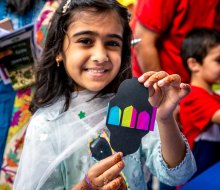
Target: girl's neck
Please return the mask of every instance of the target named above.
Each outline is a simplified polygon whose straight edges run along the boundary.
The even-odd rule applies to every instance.
[[[97,93],[98,92],[93,92],[86,89],[82,89],[84,90],[74,91],[73,94],[87,95],[96,95]]]

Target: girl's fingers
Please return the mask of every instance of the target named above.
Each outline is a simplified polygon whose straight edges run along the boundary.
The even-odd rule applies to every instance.
[[[97,178],[97,182],[101,182],[99,181],[103,182],[104,185],[116,178],[118,176],[119,176],[120,173],[124,167],[124,163],[123,161],[119,161],[118,163],[114,165],[110,168],[107,170]]]
[[[181,79],[179,75],[175,74],[169,75],[164,71],[154,72],[156,71],[151,71],[144,74],[140,77],[138,79],[139,82],[143,83],[145,87],[149,87],[155,85],[153,84],[158,83],[159,88],[160,87],[165,86],[170,86],[170,85],[174,87],[179,87],[180,83],[181,83]]]
[[[123,179],[123,182],[118,190],[127,190],[127,187],[125,181]]]
[[[103,190],[117,190],[121,189],[122,190],[121,186],[122,187],[123,187],[125,182],[124,181],[123,177],[121,176],[119,176],[107,184],[103,187]],[[125,187],[123,190],[125,190],[126,186]]]
[[[175,74],[171,75],[170,75],[166,77],[159,81],[158,80],[158,85],[159,87],[174,86],[172,87],[180,88],[181,79],[179,75]]]
[[[150,97],[152,97],[154,95],[155,91],[154,87],[152,86],[148,87],[149,98]]]
[[[181,90],[179,94],[180,98],[184,98],[186,95],[190,93],[191,89],[190,85],[188,84],[182,83],[181,82],[180,87]]]
[[[159,98],[163,95],[163,91],[161,86],[160,88],[156,82],[153,86],[154,90],[154,94]]]
[[[96,164],[92,167],[91,167],[86,176],[87,176],[88,181],[90,182],[93,188],[98,189],[102,188],[104,186],[114,179],[114,178],[118,176],[121,170],[123,169],[124,165],[122,158],[123,154],[120,152],[116,154],[108,157],[102,160]],[[105,172],[109,170],[109,169],[111,170],[104,175],[103,175]],[[115,174],[111,174],[111,172],[115,172]]]
[[[142,83],[146,81],[149,77],[156,73],[155,71],[151,71],[147,72],[141,75],[138,79],[138,81]]]
[[[88,176],[91,178],[96,178],[100,176],[102,174],[107,170],[119,162],[122,161],[123,154],[121,152],[117,152],[119,153],[110,156],[102,160],[96,164],[92,167],[91,168],[88,173]]]
[[[155,90],[151,90],[155,93],[154,94],[153,93],[151,97],[151,93],[149,89],[149,103],[150,102],[152,106],[158,107],[163,99],[164,94],[164,90],[163,87],[160,87],[156,84],[158,83],[154,83],[153,87],[152,88]],[[151,87],[149,87],[150,90]]]
[[[161,72],[146,73],[146,75],[143,75],[143,79],[144,78],[142,82],[143,83],[145,87],[149,87],[153,85],[155,83],[156,83],[162,79],[168,76],[168,74],[164,71],[159,71]]]

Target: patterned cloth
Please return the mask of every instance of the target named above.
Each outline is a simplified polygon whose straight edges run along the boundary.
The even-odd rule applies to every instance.
[[[18,163],[20,159],[21,152],[22,150],[24,137],[29,119],[31,114],[28,110],[30,101],[31,101],[35,88],[34,86],[26,89],[17,91],[13,109],[13,113],[12,118],[9,129],[5,150],[2,166],[0,173],[0,190],[11,190],[17,170]],[[45,0],[36,1],[36,8],[30,13],[28,13],[22,17],[18,15],[12,15],[12,13],[6,11],[5,6],[7,1],[0,1],[0,19],[8,17],[12,19],[14,25],[14,29],[17,29],[27,24],[32,23],[36,18],[39,14],[36,24],[36,30],[39,34],[41,38],[37,38],[36,42],[39,47],[43,48],[44,43],[46,34],[47,34],[48,20],[52,17],[53,13],[57,7],[57,0],[48,0],[45,4]],[[12,105],[9,106],[4,107],[12,110]],[[1,86],[0,87],[0,93],[2,93]],[[8,121],[7,130],[10,123]],[[11,94],[14,92],[12,88]],[[0,116],[0,122],[1,120],[1,114]],[[44,4],[46,5],[43,7]],[[14,96],[13,99],[14,102]],[[6,132],[5,137],[6,138]]]
[[[58,8],[59,4],[57,0],[49,0],[51,1],[47,1],[40,14],[37,20],[35,27],[35,43],[39,51],[37,55],[38,56],[40,55],[45,44],[46,37],[48,32],[48,27],[50,24],[50,20],[52,17],[57,8]]]
[[[31,114],[28,109],[34,90],[34,88],[29,88],[27,89],[18,91],[15,99],[13,111],[13,116],[11,121],[6,144],[5,150],[2,167],[1,166],[0,185],[1,183],[0,188],[1,190],[6,189],[11,189],[15,176],[17,170],[18,164],[20,158],[21,152],[23,145],[24,137],[26,129],[27,124],[31,115]]]

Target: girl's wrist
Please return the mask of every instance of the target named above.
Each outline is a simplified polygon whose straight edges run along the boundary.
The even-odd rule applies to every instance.
[[[86,173],[85,176],[83,180],[84,186],[87,188],[85,189],[81,189],[84,190],[92,190],[93,188],[91,183]]]
[[[157,123],[168,124],[175,123],[176,121],[173,115],[174,114],[170,114],[169,116],[165,118],[161,118],[158,116],[156,117]]]
[[[75,186],[70,190],[92,190],[93,188],[92,189],[88,183],[87,182],[85,177],[83,180],[79,182],[76,186]]]

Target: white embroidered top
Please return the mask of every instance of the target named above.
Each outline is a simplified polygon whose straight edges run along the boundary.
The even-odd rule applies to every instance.
[[[38,110],[33,116],[28,127],[26,135],[25,142],[20,162],[13,189],[16,190],[31,190],[35,189],[50,190],[70,190],[76,184],[83,179],[88,170],[96,161],[91,156],[88,145],[92,138],[95,138],[103,129],[109,136],[109,132],[106,126],[105,128],[106,111],[108,103],[113,96],[109,94],[102,98],[96,98],[88,102],[95,94],[85,90],[78,93],[74,92],[72,95],[72,101],[69,109],[65,112],[61,113],[64,101],[60,100],[55,104],[49,107]],[[160,146],[159,134],[157,124],[153,132],[149,132],[146,136],[142,138],[142,143],[138,151],[133,154],[124,157],[125,167],[123,171],[130,189],[135,190],[147,190],[146,182],[144,177],[143,166],[145,166],[161,181],[172,186],[179,185],[185,182],[192,176],[196,169],[196,165],[188,144],[184,136],[183,137],[186,143],[187,148],[187,152],[183,161],[176,168],[168,168],[162,157]]]

